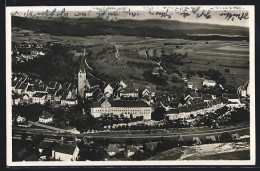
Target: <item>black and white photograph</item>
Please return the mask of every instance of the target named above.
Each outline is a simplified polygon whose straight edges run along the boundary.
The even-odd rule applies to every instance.
[[[7,166],[62,166],[159,165],[255,165],[255,81],[254,6],[237,5],[221,6],[183,6],[163,5],[157,6],[33,6],[6,7],[6,102]]]

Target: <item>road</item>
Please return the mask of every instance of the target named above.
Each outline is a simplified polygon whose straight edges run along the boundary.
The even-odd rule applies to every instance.
[[[92,74],[93,73],[88,72],[89,75],[98,80],[104,83],[105,85],[106,83],[106,82],[98,78]],[[86,57],[85,56],[84,61],[85,65],[92,71],[93,71],[93,68],[92,68],[88,65]],[[82,62],[83,62],[83,61],[82,60]]]
[[[164,73],[166,73],[166,70],[161,66],[161,62],[156,62],[152,60],[149,59],[147,55],[147,53],[145,53],[146,57],[146,59],[153,63],[157,64],[160,68],[162,70],[163,70]]]

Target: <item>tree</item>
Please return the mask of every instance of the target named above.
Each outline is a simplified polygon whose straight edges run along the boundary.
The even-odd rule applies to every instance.
[[[156,121],[163,120],[165,117],[165,109],[162,107],[157,107],[157,109],[156,107],[154,111],[153,111],[151,116],[152,120],[158,120]]]
[[[26,158],[25,157],[25,161],[39,161],[39,159],[36,155],[32,155]]]
[[[220,77],[217,81],[218,84],[220,84],[224,86],[225,85],[227,81],[224,77]]]
[[[21,161],[30,156],[31,155],[28,151],[28,150],[24,148],[18,152],[17,154],[17,158],[20,162]]]
[[[226,68],[225,71],[226,73],[230,73],[230,69],[228,68]]]

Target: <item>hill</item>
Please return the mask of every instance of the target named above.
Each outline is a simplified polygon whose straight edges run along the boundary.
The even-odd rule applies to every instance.
[[[89,18],[74,18],[64,21],[57,19],[46,20],[34,19],[12,16],[12,27],[17,27],[42,33],[48,33],[53,35],[62,36],[84,36],[107,35],[114,35],[137,36],[147,37],[164,38],[178,38],[200,40],[248,40],[249,29],[244,27],[230,26],[217,25],[196,23],[190,23],[177,21],[163,20],[119,20],[115,22],[112,22],[105,20]],[[210,33],[210,35],[206,36],[195,35],[198,34],[204,34],[206,33]],[[226,35],[241,35],[239,36],[228,36]]]

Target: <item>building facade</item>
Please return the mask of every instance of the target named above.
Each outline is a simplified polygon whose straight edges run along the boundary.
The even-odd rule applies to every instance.
[[[149,120],[151,119],[151,115],[152,109],[148,104],[143,101],[110,101],[106,100],[103,102],[95,102],[94,101],[93,106],[91,109],[91,114],[95,117],[99,117],[104,114],[111,114],[118,115],[119,117],[122,115],[129,118],[132,117],[134,118],[139,117],[143,117],[144,120]]]
[[[52,148],[52,158],[57,160],[66,161],[76,161],[78,156],[79,150],[79,148],[77,146],[73,145],[58,144]]]

